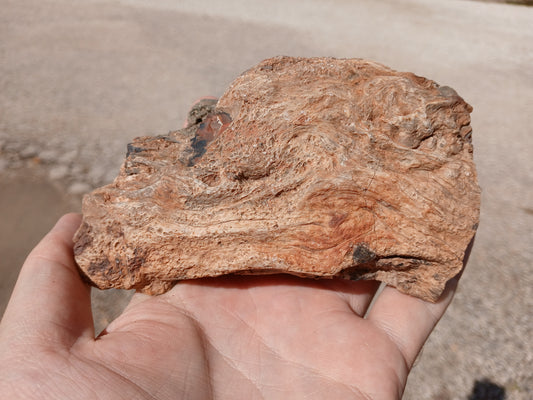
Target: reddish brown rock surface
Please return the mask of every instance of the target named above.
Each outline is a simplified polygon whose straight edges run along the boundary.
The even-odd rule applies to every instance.
[[[179,280],[234,273],[289,273],[301,276],[380,280],[404,292],[433,302],[439,297],[447,281],[461,270],[465,253],[478,225],[480,195],[472,154],[470,118],[471,107],[450,88],[410,73],[400,73],[370,61],[279,57],[266,60],[237,78],[211,111],[185,129],[162,136],[137,138],[129,145],[127,158],[116,181],[84,197],[83,222],[75,237],[75,256],[85,278],[99,288],[135,288],[152,295],[164,292]]]

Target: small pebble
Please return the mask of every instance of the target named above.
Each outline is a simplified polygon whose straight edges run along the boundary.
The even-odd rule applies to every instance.
[[[48,149],[44,150],[39,153],[39,157],[42,161],[46,163],[50,163],[58,160],[58,153],[56,150]]]
[[[68,192],[71,194],[75,195],[79,195],[87,193],[91,191],[92,189],[91,185],[88,184],[84,182],[75,182],[68,188]]]
[[[24,148],[24,144],[20,142],[8,142],[6,141],[3,146],[3,150],[10,153],[15,153],[20,154],[20,153]]]
[[[79,179],[84,172],[84,169],[81,165],[77,164],[76,164],[71,167],[70,174],[73,178],[77,178]]]
[[[69,164],[75,161],[78,156],[78,151],[76,150],[70,150],[72,151],[68,151],[59,156],[58,161],[59,163],[64,164]]]
[[[60,180],[64,178],[69,174],[69,170],[68,166],[64,165],[59,165],[52,167],[49,171],[49,175],[50,179],[55,180]]]
[[[35,157],[38,153],[38,148],[36,145],[30,144],[31,145],[24,146],[24,147],[20,152],[20,156],[23,158],[30,158]]]

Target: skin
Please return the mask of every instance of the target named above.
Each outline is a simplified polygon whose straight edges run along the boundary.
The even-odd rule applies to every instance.
[[[136,294],[124,312],[98,336],[94,336],[89,287],[80,279],[72,253],[72,238],[82,218],[74,213],[63,217],[28,256],[0,325],[0,391],[5,398],[104,399],[374,399],[401,399],[409,372],[422,346],[451,301],[458,279],[450,281],[441,299],[435,305],[404,294],[388,286],[381,292],[370,310],[369,305],[378,287],[378,282],[329,280],[316,281],[288,276],[230,277],[182,282],[165,294],[153,297]]]

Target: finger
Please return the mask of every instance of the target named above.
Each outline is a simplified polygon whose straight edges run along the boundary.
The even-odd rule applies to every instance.
[[[367,319],[387,334],[402,353],[408,368],[411,368],[418,354],[429,335],[446,310],[454,295],[459,277],[457,277],[449,281],[440,299],[435,303],[430,303],[403,293],[392,287],[385,287],[368,313]]]
[[[53,228],[33,250],[27,258],[22,268],[12,295],[1,324],[11,330],[10,334],[17,337],[26,336],[26,340],[38,339],[44,339],[48,342],[70,345],[81,336],[94,337],[94,332],[90,302],[90,288],[81,281],[72,253],[73,244],[72,238],[81,221],[81,216],[74,214],[67,214],[61,218]]]
[[[331,281],[330,288],[345,301],[354,313],[361,317],[364,316],[376,293],[380,285],[379,281],[368,281],[362,280],[357,282],[341,279],[335,279]]]

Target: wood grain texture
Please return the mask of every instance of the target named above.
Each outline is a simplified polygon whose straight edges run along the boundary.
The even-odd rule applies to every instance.
[[[447,281],[461,270],[466,249],[475,234],[479,220],[480,195],[472,153],[470,118],[471,107],[452,89],[413,74],[397,72],[379,64],[359,59],[305,58],[279,57],[263,61],[237,78],[201,122],[191,121],[187,128],[161,136],[136,138],[128,147],[128,154],[116,181],[85,196],[83,203],[84,221],[75,236],[75,256],[85,280],[100,288],[134,288],[151,295],[165,292],[179,280],[229,274],[259,274],[288,273],[305,277],[377,279],[424,300],[437,301]]]

